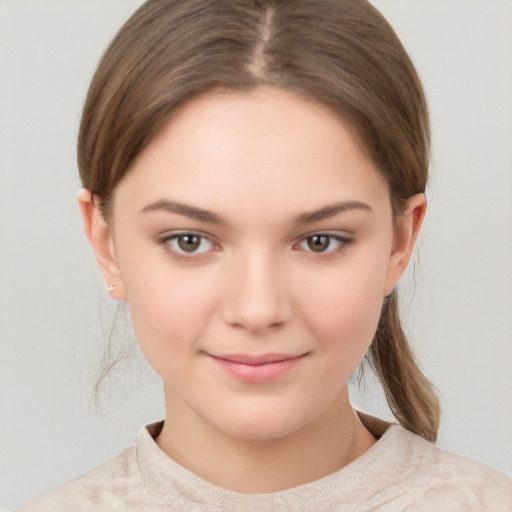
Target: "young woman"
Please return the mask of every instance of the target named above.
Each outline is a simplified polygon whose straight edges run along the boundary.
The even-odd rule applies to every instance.
[[[435,448],[440,409],[433,387],[416,365],[399,320],[396,286],[408,263],[425,214],[429,143],[428,115],[420,82],[406,53],[388,23],[364,0],[149,0],[133,15],[110,44],[92,81],[82,117],[78,154],[83,189],[79,201],[86,231],[112,299],[127,302],[140,349],[163,382],[166,401],[165,421],[143,427],[135,448],[21,508],[22,512],[72,510],[248,510],[503,511],[512,509],[512,482],[496,470]],[[355,411],[348,400],[347,380],[366,356],[379,376],[398,424],[390,424]]]

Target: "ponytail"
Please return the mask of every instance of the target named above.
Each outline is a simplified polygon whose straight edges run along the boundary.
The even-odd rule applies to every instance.
[[[379,326],[369,352],[369,363],[379,378],[391,411],[403,427],[429,441],[436,442],[441,412],[440,404],[436,389],[419,368],[402,327],[399,314],[397,294],[395,290],[385,302]]]

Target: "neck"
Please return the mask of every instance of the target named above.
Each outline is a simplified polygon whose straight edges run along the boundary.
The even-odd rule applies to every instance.
[[[177,462],[201,478],[219,487],[246,494],[270,493],[294,487],[326,476],[350,463],[376,443],[374,437],[365,429],[356,413],[351,407],[346,389],[330,407],[311,423],[292,433],[277,438],[250,440],[237,438],[216,429],[185,407],[181,407],[179,400],[170,399],[166,389],[167,414],[163,429],[157,439],[159,447]]]

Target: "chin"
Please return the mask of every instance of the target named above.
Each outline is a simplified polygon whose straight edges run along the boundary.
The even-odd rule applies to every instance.
[[[298,410],[288,410],[284,407],[256,407],[252,408],[244,408],[241,410],[224,410],[222,418],[217,418],[215,422],[217,428],[231,437],[247,441],[270,441],[276,439],[282,438],[300,430],[305,427],[315,419],[316,414],[307,415],[303,409]]]

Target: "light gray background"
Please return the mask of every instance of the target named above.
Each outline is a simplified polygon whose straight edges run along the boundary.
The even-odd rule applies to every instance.
[[[103,416],[95,412],[93,397],[94,375],[113,310],[82,232],[76,205],[78,187],[74,150],[80,110],[89,79],[104,46],[140,0],[0,0],[0,452],[0,506],[11,508],[109,458],[134,442],[140,426],[163,416],[163,402],[159,383],[152,375],[140,377],[137,369],[116,374],[111,383],[112,404]],[[512,1],[504,0],[374,0],[401,36],[422,75],[431,106],[435,150],[428,212],[414,290],[409,279],[404,284],[410,331],[424,369],[441,390],[445,410],[439,444],[512,474],[512,117]],[[366,394],[354,389],[354,402],[366,410],[388,417],[381,397],[370,379]]]

